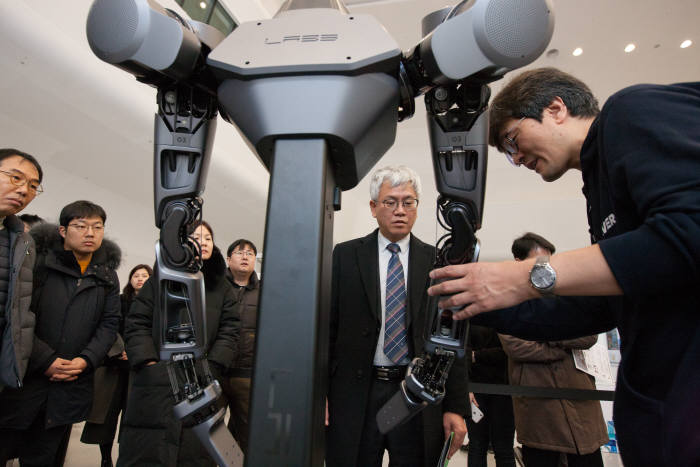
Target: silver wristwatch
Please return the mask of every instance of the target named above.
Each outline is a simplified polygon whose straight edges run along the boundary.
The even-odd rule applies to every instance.
[[[549,263],[549,256],[537,256],[535,263],[530,271],[530,282],[532,287],[544,295],[551,295],[556,281],[556,272]]]

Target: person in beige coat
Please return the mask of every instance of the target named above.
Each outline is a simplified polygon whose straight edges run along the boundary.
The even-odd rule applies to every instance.
[[[570,400],[518,397],[513,397],[514,416],[518,442],[523,443],[523,459],[526,467],[557,466],[563,452],[566,456],[569,466],[604,466],[599,447],[609,442],[599,400]],[[572,349],[589,349],[598,340],[596,335],[561,341],[543,342],[528,341],[506,335],[499,335],[504,350],[508,357],[509,377],[511,385],[582,389],[595,389],[593,377],[575,368]],[[530,257],[553,254],[556,247],[539,235],[528,233],[514,241],[512,249],[516,261]]]

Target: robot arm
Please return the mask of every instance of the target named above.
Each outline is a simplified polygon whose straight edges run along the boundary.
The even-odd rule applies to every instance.
[[[186,21],[175,13],[150,0],[119,2],[112,0],[96,0],[91,7],[87,24],[87,34],[91,48],[99,58],[131,73],[140,81],[156,87],[158,111],[155,117],[154,176],[155,222],[161,233],[156,246],[154,319],[153,336],[158,346],[160,359],[166,362],[176,404],[174,409],[177,417],[193,429],[218,464],[227,465],[233,464],[233,438],[223,422],[226,408],[219,408],[216,402],[221,397],[221,386],[212,377],[206,358],[205,288],[201,271],[200,246],[189,236],[195,222],[201,218],[202,199],[216,124],[217,105],[215,81],[205,66],[206,55],[224,36],[209,25]]]
[[[487,83],[501,78],[506,72],[532,62],[543,52],[551,38],[553,27],[552,8],[547,0],[524,2],[510,1],[466,0],[453,7],[435,12],[423,19],[425,37],[403,60],[401,69],[403,85],[400,119],[410,116],[413,106],[408,97],[424,93],[436,184],[440,196],[437,202],[438,221],[449,232],[438,241],[435,267],[478,261],[479,242],[475,234],[482,222],[487,163],[488,117],[486,111],[491,93]],[[438,296],[428,301],[428,324],[424,354],[413,360],[400,389],[377,414],[378,429],[384,434],[414,416],[429,404],[436,404],[442,401],[449,372],[455,359],[464,357],[469,322],[452,320],[454,310],[438,308]]]
[[[451,88],[437,87],[425,94],[435,177],[440,196],[437,201],[438,222],[448,231],[437,243],[435,267],[478,261],[479,243],[475,233],[481,226],[485,186],[486,165],[487,117],[485,110],[490,94],[489,86],[465,83]],[[413,359],[400,390],[376,415],[380,431],[385,433],[409,419],[430,404],[440,403],[446,394],[445,385],[455,358],[464,358],[469,321],[456,321],[451,318],[454,310],[438,308],[438,297],[431,297],[428,303],[428,325],[423,356]],[[457,108],[445,109],[458,102]]]

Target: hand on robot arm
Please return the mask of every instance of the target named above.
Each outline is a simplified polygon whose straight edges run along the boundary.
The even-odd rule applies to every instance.
[[[510,307],[541,296],[531,285],[529,279],[529,272],[534,264],[535,258],[519,262],[513,261],[494,263],[451,265],[431,272],[431,279],[443,281],[428,289],[429,295],[447,296],[441,300],[441,306],[462,309],[454,314],[454,319],[465,319],[484,312]],[[606,296],[621,295],[622,291],[598,246],[591,246],[554,255],[549,262],[557,273],[557,277],[554,294],[562,296]]]

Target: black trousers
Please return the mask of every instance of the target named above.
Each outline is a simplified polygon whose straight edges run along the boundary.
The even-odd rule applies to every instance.
[[[247,453],[249,441],[249,413],[250,401],[251,381],[251,377],[227,376],[222,377],[222,388],[225,395],[228,400],[229,416],[228,428],[244,454]]]
[[[474,423],[469,414],[466,419],[469,439],[468,467],[487,467],[487,453],[489,444],[493,445],[497,467],[515,467],[514,450],[514,436],[515,428],[511,396],[483,394],[475,394],[475,397],[484,416],[478,423]]]
[[[368,404],[365,414],[365,422],[359,448],[357,465],[365,467],[381,467],[385,449],[389,454],[389,467],[424,467],[424,443],[422,418],[420,414],[414,417],[407,422],[384,435],[379,432],[376,420],[376,415],[381,408],[399,389],[400,380],[392,381],[384,381],[375,379],[370,390]]]
[[[589,454],[582,455],[561,453],[557,451],[549,451],[530,447],[523,445],[522,449],[523,459],[526,467],[559,467],[559,460],[561,455],[566,455],[567,461],[569,467],[603,467],[602,453],[598,450]]]
[[[72,425],[63,425],[45,429],[45,412],[41,411],[29,428],[23,430],[5,429],[0,429],[0,466],[4,466],[9,459],[18,457],[22,467],[33,467],[62,466],[64,460]]]

